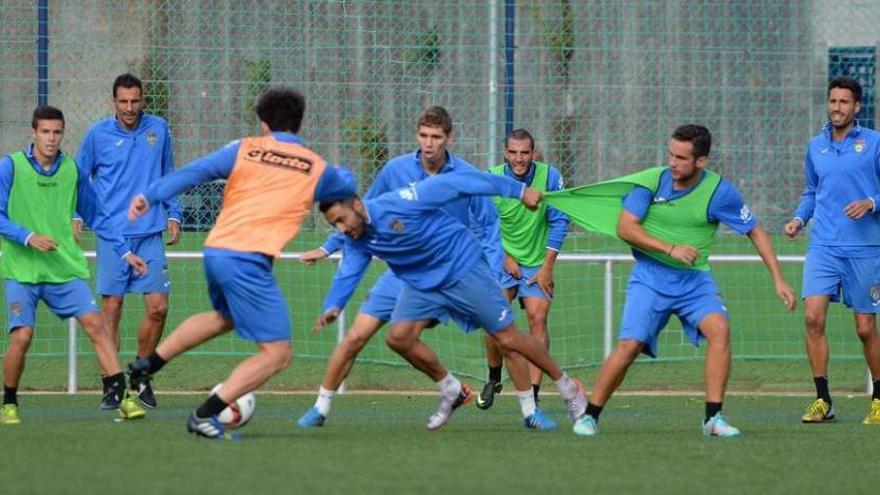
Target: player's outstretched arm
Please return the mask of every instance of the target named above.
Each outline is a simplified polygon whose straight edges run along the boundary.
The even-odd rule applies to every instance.
[[[327,258],[329,254],[323,247],[319,247],[305,252],[300,258],[300,262],[309,265],[314,265],[320,260]]]
[[[776,292],[788,310],[793,311],[796,306],[797,298],[793,290],[781,274],[777,257],[773,247],[771,238],[761,226],[757,224],[748,234],[748,236],[770,272],[774,282]]]

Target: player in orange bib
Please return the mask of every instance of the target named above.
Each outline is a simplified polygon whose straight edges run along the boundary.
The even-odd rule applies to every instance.
[[[217,415],[237,398],[257,388],[290,364],[292,358],[291,325],[286,302],[272,273],[273,260],[296,234],[314,202],[346,197],[355,193],[356,184],[350,171],[327,164],[325,160],[304,145],[298,135],[305,107],[305,98],[296,91],[281,88],[270,90],[261,97],[256,107],[263,135],[235,141],[150,185],[147,191],[131,200],[129,219],[135,219],[147,212],[150,207],[203,183],[227,178],[221,212],[205,243],[204,262],[209,294],[214,311],[193,315],[185,321],[147,357],[138,359],[129,365],[133,387],[146,382],[170,360],[193,347],[235,329],[241,338],[255,342],[259,351],[234,369],[221,388],[192,413],[188,421],[188,430],[201,436],[215,438],[234,438],[217,419]]]

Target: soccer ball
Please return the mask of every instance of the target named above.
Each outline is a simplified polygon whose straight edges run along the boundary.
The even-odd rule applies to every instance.
[[[248,392],[231,403],[218,416],[219,421],[226,427],[231,429],[240,428],[249,422],[255,410],[255,397],[252,392]],[[223,384],[219,383],[211,390],[211,394],[215,394],[221,389]]]

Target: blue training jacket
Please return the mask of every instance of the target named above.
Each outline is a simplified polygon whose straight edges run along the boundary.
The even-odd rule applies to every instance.
[[[146,236],[164,231],[169,217],[179,222],[181,218],[181,210],[176,197],[163,203],[163,208],[152,209],[143,217],[132,223],[127,221],[127,212],[132,198],[147,189],[149,185],[174,171],[174,165],[171,134],[165,119],[142,112],[136,129],[129,131],[119,124],[115,116],[98,121],[89,128],[78,150],[76,160],[83,175],[91,178],[93,187],[107,211],[124,225],[123,235],[130,237]]]
[[[870,246],[880,246],[880,207],[858,220],[848,219],[843,212],[847,205],[856,200],[872,198],[876,206],[880,206],[880,133],[855,125],[842,141],[832,141],[830,122],[824,127],[822,132],[810,140],[805,159],[805,171],[806,187],[795,215],[806,225],[812,218],[813,224],[810,234],[810,246],[838,247],[855,252]],[[876,249],[872,254],[880,254]]]
[[[338,270],[326,298],[324,308],[343,308],[354,291],[355,284],[347,283],[345,278],[366,269],[373,255],[384,260],[395,275],[411,286],[421,290],[441,289],[455,283],[485,255],[484,249],[463,223],[453,220],[451,215],[441,207],[455,201],[470,197],[499,195],[507,197],[520,198],[525,188],[524,184],[510,178],[471,170],[458,173],[438,175],[364,202],[369,217],[367,230],[360,239],[345,238],[345,257],[352,271]]]

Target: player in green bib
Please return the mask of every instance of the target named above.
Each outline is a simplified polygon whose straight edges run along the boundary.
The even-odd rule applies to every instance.
[[[115,345],[87,284],[89,269],[82,251],[74,239],[72,223],[75,207],[99,237],[114,245],[116,253],[142,274],[147,268],[142,259],[133,254],[119,233],[119,229],[99,206],[87,178],[80,175],[75,162],[59,151],[64,131],[64,117],[59,109],[42,105],[34,111],[32,121],[33,144],[26,149],[0,159],[0,234],[3,238],[0,270],[5,280],[6,312],[10,338],[3,364],[4,397],[0,415],[0,425],[19,424],[17,391],[34,328],[37,302],[43,300],[59,318],[75,317],[94,343],[97,358],[104,375],[104,394],[101,409],[117,410],[124,420],[144,417],[144,412],[132,398],[126,397],[125,378],[118,359]]]
[[[668,167],[654,168],[622,178],[561,193],[558,198],[548,197],[548,201],[587,229],[616,235],[631,245],[636,262],[629,279],[618,344],[601,368],[585,414],[574,426],[575,433],[586,437],[598,434],[598,419],[603,407],[623,380],[629,367],[641,352],[656,357],[658,336],[672,315],[677,315],[689,340],[696,346],[702,339],[707,341],[705,372],[706,389],[705,418],[700,431],[707,436],[733,437],[741,432],[729,424],[721,413],[731,362],[730,333],[726,309],[709,268],[708,260],[718,223],[723,223],[738,233],[749,237],[771,274],[776,292],[790,311],[796,306],[796,296],[780,272],[772,241],[732,184],[707,168],[712,136],[704,126],[686,125],[676,129],[668,144]]]
[[[536,211],[529,211],[518,202],[499,197],[493,197],[500,219],[504,264],[500,280],[509,300],[518,299],[527,316],[530,333],[549,349],[550,341],[547,329],[547,321],[554,290],[553,269],[558,253],[562,246],[569,226],[568,218],[560,211],[543,202]],[[488,170],[492,173],[513,178],[544,193],[563,189],[562,176],[555,167],[534,160],[535,152],[534,138],[527,129],[515,129],[506,137],[504,153],[505,162]],[[488,379],[477,398],[477,406],[482,409],[491,408],[495,394],[501,391],[502,352],[492,339],[486,338],[485,342],[489,374]],[[531,390],[517,390],[521,405],[532,409],[536,408],[542,373],[537,367],[529,366]],[[508,360],[509,369],[512,363]]]

